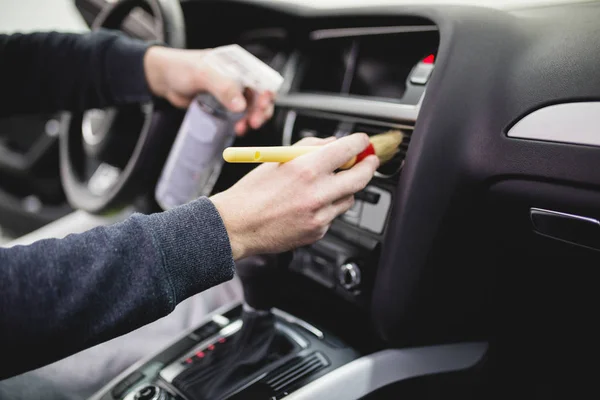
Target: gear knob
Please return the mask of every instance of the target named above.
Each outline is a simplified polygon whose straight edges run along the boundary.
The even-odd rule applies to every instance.
[[[237,274],[241,281],[244,293],[244,302],[253,309],[261,311],[268,311],[274,306],[277,298],[278,279],[282,271],[291,262],[292,256],[292,252],[280,254],[252,256],[237,262],[236,267]]]

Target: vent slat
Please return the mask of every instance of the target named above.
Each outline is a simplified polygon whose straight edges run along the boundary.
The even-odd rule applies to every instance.
[[[309,355],[292,359],[282,366],[273,371],[260,381],[267,385],[275,392],[281,392],[295,383],[328,366],[329,364],[326,358],[320,353],[316,352]]]
[[[400,171],[407,153],[413,131],[412,129],[400,129],[404,135],[403,140],[399,147],[397,154],[389,161],[378,170],[383,174],[390,177],[395,177]],[[378,134],[388,129],[395,129],[392,127],[386,128],[385,126],[371,125],[364,123],[356,123],[353,130],[359,132],[364,132],[370,135]]]
[[[314,359],[306,363],[302,363],[290,370],[282,374],[275,379],[269,381],[268,383],[275,386],[279,385],[283,381],[287,380],[290,376],[294,376],[296,374],[301,374],[303,370],[307,368],[320,365],[319,360]]]
[[[402,168],[410,143],[414,127],[411,125],[400,125],[388,122],[349,117],[340,117],[336,115],[320,112],[311,112],[303,111],[297,113],[294,122],[290,137],[284,140],[285,144],[292,144],[305,137],[325,137],[342,135],[354,132],[364,132],[370,135],[375,135],[391,129],[399,129],[405,135],[396,156],[378,169],[380,178],[396,180]]]
[[[268,380],[268,383],[274,382],[276,380],[280,377],[287,374],[292,373],[299,368],[308,363],[312,362],[319,361],[313,353],[311,355],[301,359],[296,360],[288,365],[285,365],[283,370],[279,373],[275,374]]]
[[[289,377],[290,378],[273,387],[275,391],[279,391],[283,388],[288,386],[294,382],[304,377],[309,375],[313,372],[321,368],[321,364],[314,364],[310,366],[306,366],[303,370],[299,371],[297,375]]]

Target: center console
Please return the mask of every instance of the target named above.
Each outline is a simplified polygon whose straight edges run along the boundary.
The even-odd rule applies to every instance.
[[[244,288],[244,304],[217,311],[200,326],[184,334],[165,349],[133,366],[99,393],[93,400],[185,400],[254,399],[258,400],[331,398],[340,399],[357,399],[391,383],[411,377],[461,369],[474,365],[485,354],[485,345],[474,343],[399,350],[373,346],[359,347],[347,325],[339,325],[348,317],[360,327],[368,327],[368,311],[381,249],[388,226],[397,185],[427,82],[432,72],[438,38],[437,28],[420,20],[418,25],[315,30],[298,45],[283,73],[288,86],[277,100],[278,111],[274,123],[277,145],[290,145],[305,137],[341,137],[357,131],[373,135],[393,129],[403,131],[404,139],[395,157],[380,168],[368,186],[356,195],[354,207],[334,221],[325,237],[313,244],[283,255],[254,257],[237,262],[236,270]],[[277,291],[286,291],[296,304],[275,301]],[[332,298],[341,305],[337,314],[329,304]],[[285,280],[278,280],[284,270]]]
[[[404,138],[398,152],[392,160],[381,166],[368,186],[356,195],[354,207],[334,221],[326,236],[315,244],[296,250],[289,269],[307,278],[344,301],[366,310],[369,306],[381,249],[388,226],[397,186],[420,106],[435,65],[439,34],[436,26],[425,20],[416,19],[405,25],[366,26],[355,21],[356,26],[312,29],[296,46],[296,51],[290,56],[292,68],[282,71],[289,85],[286,93],[278,98],[278,104],[281,116],[277,127],[282,133],[281,145],[290,145],[306,137],[341,137],[359,131],[373,136],[392,129],[402,131]]]
[[[237,262],[236,269],[244,287],[245,303],[214,313],[205,323],[181,337],[165,350],[133,367],[129,372],[108,387],[97,399],[108,400],[176,400],[259,399],[280,399],[326,374],[358,358],[360,354],[334,335],[274,307],[275,295],[269,288],[278,272],[290,262],[290,256],[285,255],[255,256]]]
[[[353,132],[362,132],[372,135],[393,129],[402,131],[405,135],[400,150],[390,162],[380,167],[371,183],[363,190],[355,195],[355,203],[351,210],[337,218],[324,238],[314,244],[296,250],[290,266],[291,270],[305,276],[348,301],[364,307],[369,299],[373,283],[381,245],[384,237],[393,201],[396,184],[410,140],[412,129],[410,125],[312,110],[300,109],[288,109],[283,130],[283,144],[288,145],[306,137],[344,136]]]
[[[339,337],[309,324],[279,309],[273,309],[271,313],[255,314],[256,310],[245,310],[241,304],[214,312],[204,324],[185,334],[164,350],[136,364],[110,383],[90,400],[211,400],[228,399],[232,400],[319,399],[358,399],[396,382],[422,376],[469,369],[481,360],[487,349],[486,343],[466,343],[405,349],[390,349],[367,355],[360,354],[347,345]]]
[[[128,400],[211,399],[280,399],[302,386],[355,359],[358,355],[336,338],[300,321],[280,310],[275,310],[267,316],[244,312],[241,305],[215,314],[205,324],[187,334],[165,351],[148,360],[133,372],[123,378],[100,398],[104,400],[124,399]]]

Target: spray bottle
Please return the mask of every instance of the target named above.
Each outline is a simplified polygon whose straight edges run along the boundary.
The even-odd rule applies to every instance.
[[[165,210],[187,203],[199,197],[211,194],[224,162],[222,155],[224,149],[231,146],[235,139],[234,125],[243,117],[245,113],[232,113],[210,94],[202,93],[193,100],[187,111],[166,162],[156,188],[155,197],[158,204]],[[265,90],[276,94],[283,82],[283,77],[269,66],[238,45],[229,45],[210,50],[204,59],[208,66],[224,76],[239,82],[241,86],[260,92]]]

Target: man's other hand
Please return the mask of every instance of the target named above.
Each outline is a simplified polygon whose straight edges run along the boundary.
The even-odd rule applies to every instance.
[[[296,145],[322,145],[321,149],[297,158],[284,164],[268,163],[260,165],[227,190],[210,197],[222,217],[230,239],[234,259],[241,259],[251,255],[283,252],[294,248],[312,243],[322,238],[335,218],[352,207],[355,193],[363,189],[370,181],[379,165],[377,156],[369,156],[348,170],[337,172],[338,168],[365,149],[369,143],[368,135],[361,133],[337,139],[326,139],[307,138],[300,141]]]
[[[244,90],[239,83],[221,75],[205,63],[204,59],[208,50],[185,50],[154,46],[148,49],[144,58],[144,66],[146,77],[150,90],[157,96],[165,98],[175,106],[181,108],[187,108],[196,95],[202,92],[208,92],[212,94],[226,107],[233,112],[247,111],[246,115],[235,127],[237,134],[242,135],[250,128],[257,129],[273,115],[273,108],[274,94],[267,92],[256,94],[249,90]]]

